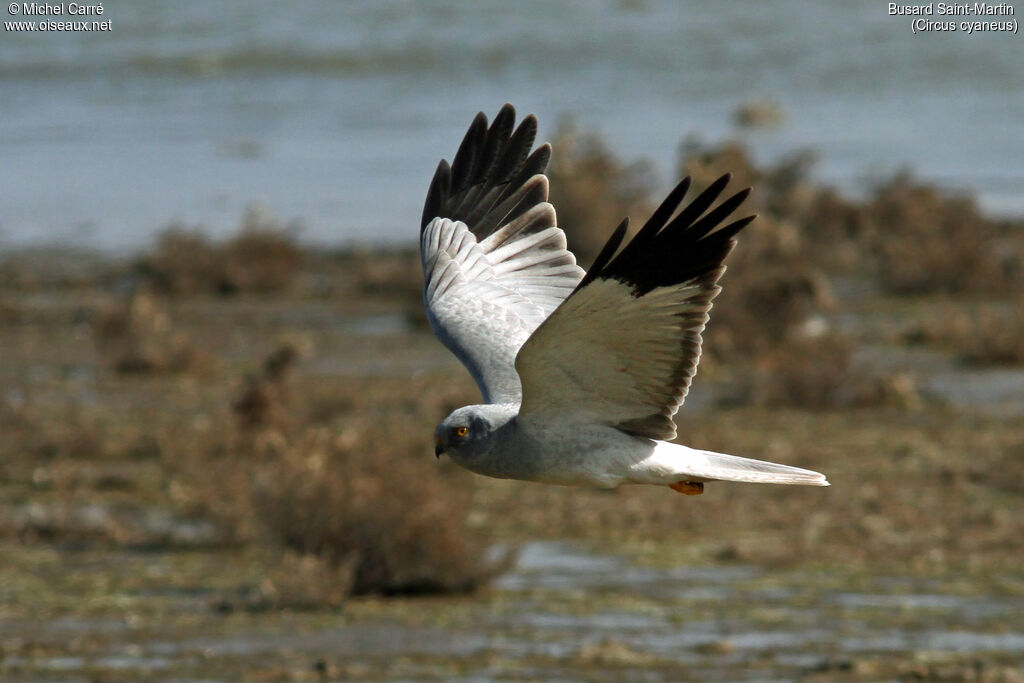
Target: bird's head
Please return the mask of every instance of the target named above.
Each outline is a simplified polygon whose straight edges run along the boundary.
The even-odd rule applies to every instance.
[[[514,412],[510,414],[499,406],[489,405],[474,405],[460,408],[454,411],[438,425],[435,431],[435,454],[438,458],[443,454],[448,456],[454,461],[471,469],[471,463],[489,450],[491,445],[491,437],[497,429],[507,423]]]

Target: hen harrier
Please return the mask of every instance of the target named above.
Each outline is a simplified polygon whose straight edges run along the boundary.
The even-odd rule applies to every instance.
[[[703,330],[737,233],[754,219],[752,215],[721,226],[742,203],[750,190],[738,192],[711,208],[731,179],[725,175],[676,213],[691,183],[688,177],[672,190],[644,227],[620,250],[629,219],[615,230],[588,273],[577,266],[548,198],[546,167],[552,150],[546,143],[531,152],[538,125],[532,114],[514,128],[515,110],[506,104],[490,126],[483,112],[475,117],[451,165],[441,160],[429,189],[421,222],[421,254],[425,280],[424,301],[434,333],[470,370],[486,403],[456,409],[436,428],[436,452],[481,475],[556,484],[612,487],[626,483],[664,485],[685,494],[701,494],[704,482],[715,480],[828,486],[825,476],[805,469],[675,445],[676,429],[672,419],[684,400],[700,359]]]

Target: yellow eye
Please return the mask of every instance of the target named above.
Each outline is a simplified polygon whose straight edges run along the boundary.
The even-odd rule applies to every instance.
[[[461,426],[456,428],[455,432],[458,437],[464,437],[468,434],[469,428],[466,426]]]

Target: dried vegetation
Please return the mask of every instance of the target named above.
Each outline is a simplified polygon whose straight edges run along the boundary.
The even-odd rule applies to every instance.
[[[691,421],[683,411],[681,431],[693,445],[821,469],[851,493],[806,516],[807,494],[772,496],[738,486],[722,497],[710,486],[699,514],[679,515],[679,497],[660,491],[575,491],[478,479],[430,457],[429,434],[451,408],[477,400],[468,377],[430,371],[409,378],[404,372],[316,371],[314,360],[370,346],[379,356],[434,342],[421,327],[369,338],[338,329],[337,320],[396,313],[422,322],[419,268],[415,252],[303,254],[282,226],[250,214],[238,236],[218,244],[188,231],[170,231],[134,265],[67,263],[67,273],[12,260],[1,263],[0,345],[11,362],[0,368],[6,389],[0,401],[1,534],[11,542],[146,547],[246,547],[263,558],[262,581],[220,594],[214,603],[219,609],[335,608],[353,594],[398,594],[474,590],[505,566],[487,554],[493,539],[578,536],[626,541],[641,527],[650,537],[711,544],[719,531],[733,539],[703,556],[722,561],[787,562],[778,549],[809,559],[871,562],[872,557],[900,557],[927,565],[999,565],[1021,535],[1020,516],[1007,513],[1019,499],[1021,440],[1010,426],[953,417],[923,400],[910,373],[865,365],[863,350],[878,343],[932,347],[971,364],[1024,363],[1024,309],[1020,309],[1024,224],[987,218],[967,199],[953,198],[904,176],[889,179],[859,202],[809,182],[807,154],[759,167],[739,145],[689,146],[684,147],[680,167],[702,187],[727,170],[755,188],[750,209],[760,214],[733,254],[707,333],[701,377],[722,380],[727,408]],[[640,223],[653,206],[648,167],[618,161],[598,140],[566,129],[559,133],[551,193],[572,245],[586,262],[627,213]],[[873,306],[919,303],[890,336],[869,333]],[[310,353],[280,339],[290,333],[314,341]]]
[[[429,436],[437,402],[398,399],[409,386],[364,391],[360,383],[326,384],[304,380],[299,390],[291,386],[297,355],[293,347],[283,346],[267,357],[260,373],[248,377],[232,406],[232,417],[220,413],[188,440],[169,439],[165,456],[191,503],[217,522],[224,536],[270,548],[279,566],[271,571],[254,604],[302,608],[337,605],[342,595],[376,593],[385,595],[473,591],[505,567],[505,562],[489,559],[486,539],[465,525],[473,497],[459,474],[447,477],[429,457]],[[286,565],[305,572],[305,581],[294,581],[294,572],[280,569]]]
[[[160,292],[179,295],[212,294],[232,294],[242,292],[267,292],[278,291],[288,286],[302,265],[302,253],[285,227],[274,218],[257,209],[249,209],[236,235],[220,243],[212,243],[201,231],[180,226],[172,226],[163,232],[154,251],[143,256],[138,263],[139,272]]]

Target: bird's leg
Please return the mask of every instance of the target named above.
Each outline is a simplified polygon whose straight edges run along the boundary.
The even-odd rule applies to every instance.
[[[703,493],[704,485],[702,482],[696,482],[684,480],[684,481],[668,485],[671,489],[685,495],[699,495]]]

